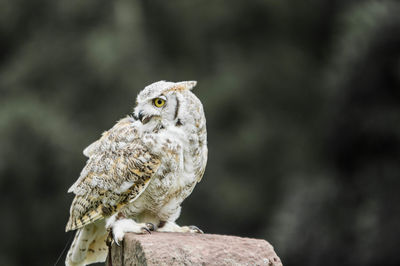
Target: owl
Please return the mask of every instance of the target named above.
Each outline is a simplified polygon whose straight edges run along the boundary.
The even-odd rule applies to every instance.
[[[190,195],[197,183],[201,180],[205,170],[207,159],[207,142],[206,121],[201,101],[190,91],[197,85],[195,81],[172,82],[160,81],[146,87],[139,93],[133,114],[120,120],[109,130],[103,133],[100,139],[88,146],[82,153],[89,158],[77,181],[67,190],[75,194],[70,210],[70,217],[65,231],[78,230],[67,254],[66,265],[85,265],[106,260],[108,250],[106,240],[109,234],[117,244],[121,242],[126,232],[145,233],[153,230],[163,232],[182,232],[203,233],[196,226],[180,226],[175,223],[180,214],[182,201]]]

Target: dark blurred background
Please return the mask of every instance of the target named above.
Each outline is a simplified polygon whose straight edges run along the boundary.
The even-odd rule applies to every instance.
[[[400,4],[393,1],[317,0],[295,1],[211,1],[45,0],[0,0],[0,166],[1,220],[0,265],[53,265],[72,234],[64,232],[73,195],[67,193],[67,189],[77,178],[86,160],[81,151],[119,119],[132,111],[137,93],[146,85],[159,80],[198,80],[198,86],[194,91],[204,104],[208,124],[209,161],[204,178],[184,204],[179,224],[195,224],[207,232],[262,238],[273,244],[284,265],[400,265],[399,245],[400,225]]]

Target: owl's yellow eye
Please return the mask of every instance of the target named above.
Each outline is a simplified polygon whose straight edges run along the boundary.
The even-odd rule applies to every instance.
[[[157,98],[153,100],[153,103],[155,106],[160,108],[160,107],[164,106],[166,101],[164,99],[160,98]]]

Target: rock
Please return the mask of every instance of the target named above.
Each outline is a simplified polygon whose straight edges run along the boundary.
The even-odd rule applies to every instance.
[[[268,265],[281,266],[282,264],[271,245],[265,240],[222,235],[206,234],[176,233],[165,233],[153,232],[150,234],[139,235],[131,233],[126,234],[123,242],[120,247],[113,243],[111,251],[111,261],[108,257],[106,265],[118,266],[122,265],[126,266],[131,265],[236,265]]]

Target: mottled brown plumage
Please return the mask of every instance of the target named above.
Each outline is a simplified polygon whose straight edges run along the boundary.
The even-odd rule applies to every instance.
[[[85,265],[106,260],[107,250],[105,241],[108,230],[112,231],[114,241],[121,242],[126,232],[143,233],[152,230],[167,232],[203,232],[196,227],[178,226],[174,221],[179,217],[183,200],[190,195],[196,185],[201,179],[204,173],[207,160],[207,140],[206,123],[201,101],[190,91],[197,82],[190,81],[177,83],[161,81],[148,86],[137,96],[137,105],[132,116],[124,118],[108,131],[104,132],[101,138],[86,148],[83,153],[89,158],[78,179],[68,191],[76,194],[70,209],[70,217],[65,230],[78,230],[66,258],[66,265]]]
[[[140,139],[133,137],[137,134],[137,130],[134,126],[134,121],[130,116],[121,120],[111,129],[103,134],[102,138],[93,144],[92,149],[89,153],[91,155],[77,182],[71,187],[70,191],[76,194],[71,206],[70,213],[70,218],[66,227],[66,231],[78,229],[101,218],[108,217],[115,213],[128,203],[136,198],[144,189],[153,175],[160,165],[160,160],[149,152]],[[127,182],[133,185],[121,190],[115,190],[120,187]]]

